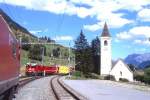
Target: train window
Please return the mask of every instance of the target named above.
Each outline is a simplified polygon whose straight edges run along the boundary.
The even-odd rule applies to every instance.
[[[17,54],[16,53],[17,49],[16,51],[16,43],[14,41],[12,44],[12,53],[14,58],[16,58]]]

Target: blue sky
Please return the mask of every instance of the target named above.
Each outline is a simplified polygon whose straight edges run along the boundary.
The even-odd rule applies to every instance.
[[[70,41],[72,46],[74,45],[74,41],[77,37],[82,29],[86,37],[89,42],[97,36],[100,36],[104,23],[107,22],[108,28],[110,33],[112,37],[112,58],[115,59],[120,58],[124,58],[128,55],[134,53],[146,53],[150,51],[150,43],[149,39],[150,35],[150,0],[135,0],[121,0],[0,0],[0,8],[4,10],[11,18],[21,25],[29,30],[33,34],[39,37],[46,36],[50,37],[55,40],[59,43],[63,45],[68,46]]]

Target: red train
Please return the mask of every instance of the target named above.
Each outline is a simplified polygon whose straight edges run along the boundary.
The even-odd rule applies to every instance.
[[[26,67],[26,75],[29,76],[34,76],[41,75],[39,76],[43,75],[46,76],[44,75],[53,74],[57,74],[58,72],[58,67],[56,65],[50,66],[46,66],[30,63],[32,64],[27,64]]]
[[[5,100],[11,100],[11,97],[18,84],[19,80],[19,75],[20,59],[20,52],[19,43],[13,34],[11,30],[6,22],[2,16],[0,14],[0,99]]]

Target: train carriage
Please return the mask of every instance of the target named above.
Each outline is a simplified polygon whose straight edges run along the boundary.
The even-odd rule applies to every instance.
[[[67,66],[59,66],[59,70],[58,73],[61,74],[68,74],[70,72],[70,68]]]
[[[5,98],[4,100],[10,99],[11,97],[11,95],[16,87],[17,87],[19,80],[19,75],[20,59],[20,52],[19,43],[13,34],[8,25],[2,16],[0,14],[0,98],[4,97]]]
[[[57,74],[58,72],[58,67],[55,65],[51,65],[53,66],[44,66],[44,70],[45,74],[49,75],[52,74]]]

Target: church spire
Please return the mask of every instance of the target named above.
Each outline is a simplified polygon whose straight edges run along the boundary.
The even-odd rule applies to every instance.
[[[102,32],[101,37],[111,37],[109,33],[109,31],[106,23],[105,21],[104,27]]]

